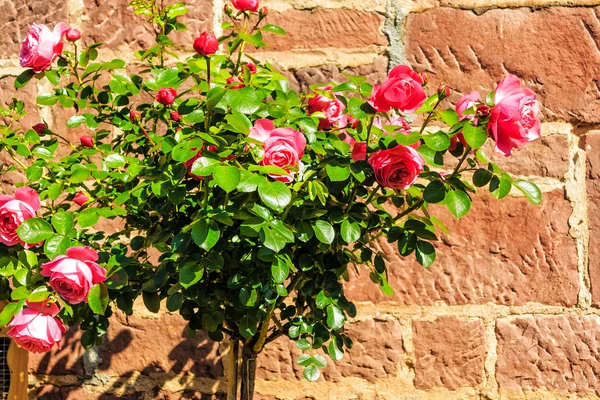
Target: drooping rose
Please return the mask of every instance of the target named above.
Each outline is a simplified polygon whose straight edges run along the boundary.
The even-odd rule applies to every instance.
[[[89,199],[87,195],[82,192],[79,192],[74,196],[73,201],[74,202],[80,206],[83,206],[87,201],[88,203]]]
[[[204,56],[211,55],[215,54],[218,50],[219,45],[218,40],[214,34],[210,34],[207,32],[203,32],[194,42],[193,47],[195,51],[199,54]]]
[[[80,138],[81,145],[84,147],[88,148],[92,148],[94,145],[94,141],[92,137],[87,135],[82,135]]]
[[[269,176],[276,180],[286,183],[292,182],[295,172],[289,169],[301,169],[302,166],[301,159],[303,157],[306,145],[306,140],[303,134],[291,128],[274,128],[273,124],[270,120],[262,119],[257,121],[251,131],[249,137],[262,142],[264,153],[263,158],[260,162],[260,165],[267,165],[276,166],[288,171],[287,175],[270,174]]]
[[[479,100],[480,94],[478,91],[473,91],[462,97],[457,101],[455,109],[459,117],[459,120],[470,119],[475,125],[479,122],[474,114],[462,114],[467,110],[475,106]],[[464,137],[462,130],[461,132],[451,138],[451,143],[449,147],[449,151],[454,151],[457,147],[459,141],[463,146],[467,146],[467,143]]]
[[[377,151],[371,155],[368,161],[373,168],[375,177],[378,183],[385,187],[404,190],[409,188],[416,180],[424,168],[425,162],[422,156],[416,150],[411,147],[399,145],[393,148]]]
[[[245,85],[240,77],[234,76],[236,77],[230,77],[226,79],[226,83],[230,86],[231,84],[230,89],[240,89],[245,87]],[[239,84],[234,84],[237,83]]]
[[[496,143],[495,149],[506,156],[511,155],[513,149],[518,148],[540,137],[541,130],[541,122],[537,115],[539,111],[539,105],[536,94],[529,88],[521,88],[519,79],[514,75],[508,75],[497,86],[494,97],[495,104],[491,111],[488,126],[488,131]]]
[[[39,124],[35,124],[32,128],[39,136],[43,136],[45,133],[45,129],[46,131],[47,127],[45,123],[37,123]]]
[[[46,25],[34,24],[29,28],[28,33],[23,42],[20,52],[20,62],[22,67],[31,68],[36,74],[49,68],[54,61],[62,52],[64,44],[62,41],[64,34],[70,29],[66,23],[62,22],[55,26],[53,32]]]
[[[257,12],[259,7],[259,0],[232,0],[232,4],[235,9],[242,11],[246,11]]]
[[[331,91],[334,88],[330,85],[318,89],[322,91],[329,92],[329,97],[321,94],[317,93],[308,100],[308,109],[310,114],[317,112],[322,112],[326,117],[319,120],[319,129],[325,130],[330,129],[334,126],[342,119],[345,106]]]
[[[62,255],[55,258],[51,261],[41,265],[41,274],[46,277],[49,277],[49,283],[52,288],[61,295],[62,298],[71,304],[77,304],[83,302],[87,302],[89,292],[92,286],[106,280],[106,270],[97,264],[98,255],[95,251],[88,248],[79,246],[68,249],[66,255]]]
[[[77,30],[79,29],[70,28],[66,33],[66,39],[69,41],[74,42],[80,39],[82,35],[81,31]]]
[[[165,105],[169,105],[172,104],[177,96],[177,92],[174,89],[170,88],[163,88],[158,91],[158,92],[156,96],[156,101],[161,104]]]
[[[20,243],[22,245],[27,248],[32,246],[21,241],[17,234],[16,230],[25,220],[36,217],[36,213],[41,207],[39,196],[32,188],[17,188],[15,192],[14,196],[0,195],[0,242],[8,246],[12,246]]]
[[[423,82],[422,77],[409,67],[404,65],[400,65],[392,69],[386,81],[381,85],[374,85],[369,103],[377,112],[388,112],[393,108],[406,113],[411,113],[418,109],[427,98],[422,86]]]
[[[55,317],[59,311],[58,307],[55,303],[37,302],[27,302],[27,308],[25,308],[16,315],[8,325],[8,329],[7,335],[13,339],[18,346],[30,352],[37,353],[49,352],[56,345],[60,350],[62,335],[66,332],[67,328],[59,318]]]

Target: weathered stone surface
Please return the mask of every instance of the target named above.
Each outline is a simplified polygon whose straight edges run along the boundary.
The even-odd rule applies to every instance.
[[[0,25],[3,33],[0,40],[0,58],[13,58],[18,56],[23,39],[26,37],[28,29],[33,23],[47,24],[53,30],[54,25],[60,22],[66,22],[68,18],[67,2],[63,0],[9,0],[0,2],[0,15],[2,15],[2,22]]]
[[[343,377],[359,377],[372,382],[378,379],[397,376],[397,367],[403,353],[401,332],[399,323],[391,319],[370,319],[347,325],[347,333],[354,343],[354,347],[346,353],[342,360],[334,362],[327,357],[328,367],[322,371],[325,380],[337,382]],[[302,375],[303,367],[299,366],[296,361],[302,351],[298,349],[295,343],[286,338],[281,338],[270,344],[258,358],[257,379],[273,380],[282,379],[288,380],[303,379]]]
[[[433,322],[425,321],[413,321],[413,343],[416,362],[415,367],[415,387],[419,389],[430,389],[436,387],[444,387],[453,391],[462,386],[476,386],[482,382],[484,373],[484,362],[486,354],[483,322],[479,320],[468,321],[453,317],[440,317]]]
[[[165,314],[158,319],[145,319],[138,316],[133,316],[126,319],[122,313],[117,312],[111,320],[111,324],[107,336],[107,341],[101,347],[99,353],[102,360],[99,369],[103,374],[118,376],[138,371],[145,375],[162,372],[190,372],[197,376],[212,378],[217,378],[223,376],[223,367],[218,354],[218,345],[200,333],[193,339],[187,338],[184,332],[187,323],[178,315]]]
[[[151,27],[143,16],[136,16],[128,1],[109,2],[105,1],[85,1],[87,18],[82,27],[85,37],[97,42],[103,42],[113,50],[123,45],[129,45],[132,49],[147,48],[153,45],[155,41],[155,34]],[[181,21],[188,25],[188,32],[176,32],[171,36],[174,42],[189,50],[192,48],[193,39],[201,34],[204,30],[212,31],[212,0],[196,0],[186,2],[190,12],[185,16],[181,17]]]
[[[341,73],[346,73],[356,75],[366,76],[369,82],[375,83],[384,81],[387,75],[388,61],[387,57],[383,56],[378,56],[374,63],[353,68],[348,68],[340,70],[338,66],[331,64],[320,67],[315,67],[295,69],[285,72],[293,88],[305,92],[309,91],[312,84],[322,84],[330,82],[341,83],[349,80]]]
[[[534,11],[530,8],[512,9],[496,9],[478,14],[472,11],[449,8],[439,8],[420,13],[411,14],[407,19],[405,40],[407,59],[417,70],[428,72],[431,79],[431,87],[437,87],[441,80],[464,93],[474,89],[492,90],[500,79],[508,73],[516,74],[530,87],[538,93],[544,107],[543,111],[547,118],[593,122],[600,121],[600,91],[598,82],[600,71],[600,22],[598,18],[599,8],[577,8],[553,7]]]
[[[288,34],[284,36],[268,33],[264,33],[264,39],[267,44],[266,51],[284,51],[297,49],[334,48],[360,48],[374,45],[385,46],[389,43],[382,33],[382,28],[385,18],[377,13],[352,10],[348,9],[332,10],[317,8],[312,10],[299,10],[291,9],[282,13],[270,12],[266,22],[281,26]]]
[[[592,297],[592,301],[595,306],[600,306],[600,132],[596,131],[583,136],[582,141],[582,148],[586,150],[587,170],[587,178],[586,183],[588,198],[589,240],[589,269]]]
[[[68,375],[70,374],[84,376],[83,357],[84,350],[80,343],[81,333],[77,327],[73,327],[63,336],[62,345],[62,349],[58,350],[55,346],[51,352],[39,354],[30,353],[29,358],[29,371],[34,374],[55,375]]]
[[[577,256],[575,242],[569,235],[568,219],[573,211],[562,190],[544,194],[542,206],[531,205],[523,198],[508,198],[498,201],[488,196],[481,198],[476,196],[469,215],[458,221],[442,207],[434,207],[430,211],[445,223],[452,235],[442,234],[440,242],[435,243],[437,250],[437,260],[428,270],[414,262],[414,254],[406,258],[398,256],[396,246],[380,242],[381,249],[387,254],[390,260],[388,267],[390,282],[396,293],[392,298],[384,296],[370,281],[366,268],[360,266],[361,276],[353,276],[344,289],[353,300],[364,301],[395,301],[401,304],[433,305],[438,300],[451,305],[464,304],[481,304],[487,302],[508,305],[521,305],[527,302],[572,306],[576,303],[578,291],[577,270]]]
[[[555,391],[563,391],[580,394],[589,393],[600,395],[600,376],[597,372],[600,368],[600,319],[596,316],[525,316],[516,318],[497,320],[496,328],[498,360],[496,366],[496,378],[501,389],[512,390],[534,390],[539,388]]]

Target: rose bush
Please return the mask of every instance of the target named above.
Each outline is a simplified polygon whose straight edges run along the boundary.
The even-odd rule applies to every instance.
[[[86,36],[60,22],[54,32],[35,24],[23,44],[23,72],[14,83],[18,90],[33,80],[42,80],[53,88],[37,97],[38,106],[67,108],[73,115],[64,126],[50,128],[43,122],[24,129],[18,125],[25,112],[23,102],[15,99],[2,113],[7,123],[0,128],[0,149],[14,162],[0,169],[1,173],[20,171],[28,179],[0,198],[0,300],[9,300],[0,315],[0,326],[9,324],[9,335],[29,351],[46,351],[59,344],[66,326],[80,325],[85,348],[102,343],[112,314],[117,308],[129,316],[138,297],[152,313],[163,307],[189,321],[188,335],[203,329],[214,340],[242,344],[242,399],[252,399],[256,355],[281,335],[290,338],[305,352],[298,360],[307,379],[315,381],[329,358],[338,361],[352,344],[343,327],[357,312],[343,290],[351,265],[365,265],[374,284],[389,296],[394,290],[388,283],[389,267],[376,242],[387,239],[403,257],[412,256],[426,268],[437,258],[434,243],[445,226],[433,215],[444,206],[458,219],[468,212],[478,187],[500,200],[514,188],[538,205],[542,196],[535,184],[511,177],[487,159],[482,148],[490,136],[504,155],[539,136],[538,104],[534,92],[521,88],[517,77],[507,76],[484,103],[475,91],[453,106],[446,101],[451,91],[445,85],[427,95],[426,79],[407,66],[396,66],[381,85],[371,85],[364,77],[347,75],[347,83],[319,83],[307,94],[297,93],[274,67],[244,53],[245,46],[265,47],[263,34],[284,34],[280,27],[263,23],[268,11],[256,1],[235,1],[225,7],[224,35],[219,38],[205,32],[193,43],[180,43],[190,51],[188,58],[174,59],[170,33],[185,28],[177,19],[187,11],[184,3],[163,6],[152,0],[131,2],[135,12],[146,17],[156,33],[156,44],[135,54],[148,67],[128,69],[124,61],[99,58],[100,43],[89,43]],[[113,233],[94,230],[101,220],[113,220]],[[78,128],[78,140],[68,141],[65,131]],[[64,32],[69,43],[63,48]]]

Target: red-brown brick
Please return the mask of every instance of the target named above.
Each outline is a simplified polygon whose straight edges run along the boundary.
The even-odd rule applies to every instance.
[[[366,267],[358,267],[364,273],[359,277],[353,276],[345,290],[352,299],[362,301],[395,301],[401,304],[433,305],[437,301],[443,301],[449,305],[494,303],[508,305],[522,305],[528,302],[537,302],[545,304],[571,306],[576,303],[578,291],[577,270],[577,257],[575,240],[569,236],[568,219],[572,212],[570,204],[562,190],[544,194],[542,206],[531,205],[523,198],[508,198],[498,201],[488,196],[483,198],[475,197],[471,211],[466,217],[458,221],[445,210],[437,207],[430,211],[447,225],[451,235],[441,235],[441,242],[437,242],[437,260],[428,270],[414,262],[414,254],[406,258],[397,255],[397,248],[382,240],[381,248],[389,257],[388,269],[391,284],[395,290],[395,297],[389,298],[382,294],[369,278]]]
[[[441,80],[462,92],[483,88],[492,90],[496,82],[508,73],[516,74],[538,93],[544,108],[544,113],[548,118],[590,122],[600,122],[600,89],[598,83],[600,68],[600,22],[598,18],[598,8],[580,8],[553,7],[534,11],[530,8],[489,10],[483,13],[450,8],[439,8],[408,15],[405,34],[407,60],[419,70],[430,72],[431,83],[435,88]]]
[[[597,372],[600,368],[600,319],[596,316],[525,316],[499,320],[496,325],[496,333],[498,342],[497,353],[496,378],[501,390],[530,390],[541,389],[582,394],[589,393],[600,395],[600,376]]]
[[[482,382],[484,373],[484,363],[486,354],[483,322],[479,320],[465,320],[454,317],[439,317],[434,322],[424,321],[413,321],[413,342],[415,358],[415,387],[419,389],[431,389],[435,387],[442,387],[453,390],[463,386],[476,386]]]
[[[600,132],[586,134],[582,139],[582,147],[586,150],[587,168],[587,182],[589,229],[589,270],[593,305],[600,306]]]

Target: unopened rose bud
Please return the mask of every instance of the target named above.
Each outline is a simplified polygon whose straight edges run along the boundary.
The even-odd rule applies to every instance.
[[[266,6],[262,8],[260,12],[260,16],[264,18],[264,17],[268,16],[269,11],[268,6],[267,8]]]
[[[180,114],[179,113],[175,111],[171,111],[170,114],[171,120],[173,120],[175,122],[180,122],[181,118]]]
[[[39,123],[35,125],[31,128],[39,135],[42,136],[47,128],[46,124],[42,123]]]
[[[233,10],[230,4],[225,4],[223,11],[226,16],[231,16],[233,12]]]
[[[422,86],[426,86],[428,84],[429,80],[428,75],[424,73],[422,73],[420,74],[422,81]]]
[[[73,201],[74,202],[80,206],[83,206],[86,202],[90,201],[89,200],[88,196],[81,192],[79,192],[74,196]]]
[[[177,92],[172,88],[163,88],[158,91],[158,92],[156,96],[156,101],[161,104],[166,105],[171,105],[174,101],[177,96]]]
[[[248,63],[243,66],[248,69],[250,73],[251,74],[255,74],[257,72],[257,68],[255,64],[253,63]]]
[[[195,51],[199,54],[204,56],[211,55],[215,54],[218,50],[219,44],[218,40],[215,35],[205,32],[194,41],[193,47]]]
[[[451,94],[451,89],[446,85],[440,85],[437,92],[440,99],[444,99],[450,96]]]
[[[92,137],[90,136],[84,135],[80,137],[80,141],[82,146],[88,148],[92,148],[94,145],[94,141]]]
[[[130,121],[133,123],[137,123],[141,120],[141,116],[139,112],[134,111],[130,111]]]
[[[489,115],[490,111],[490,107],[484,104],[480,105],[479,105],[476,110],[477,115],[484,117],[486,117]]]
[[[233,7],[240,11],[245,11],[258,12],[259,4],[259,0],[232,0],[232,3]]]
[[[66,39],[69,41],[74,42],[80,39],[82,35],[81,31],[77,30],[79,29],[70,28],[66,33]]]
[[[245,87],[245,84],[244,84],[242,79],[236,76],[237,77],[230,77],[226,79],[226,83],[230,86],[231,84],[230,89],[240,89]],[[236,83],[241,83],[238,85],[233,85]]]

